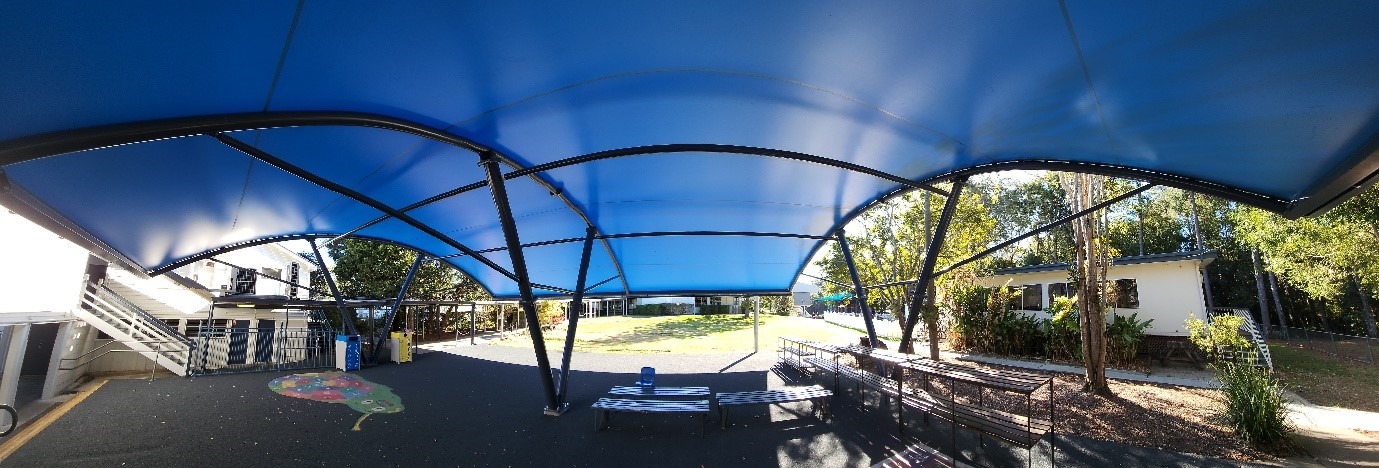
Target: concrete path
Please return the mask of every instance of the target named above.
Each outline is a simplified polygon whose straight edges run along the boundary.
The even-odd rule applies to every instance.
[[[1287,466],[1332,467],[1379,467],[1379,413],[1320,406],[1311,403],[1291,391],[1285,391],[1290,410],[1289,420],[1296,429],[1295,438],[1304,452],[1285,461]],[[1151,374],[1108,369],[1108,377],[1113,379],[1202,388],[1215,388],[1219,386],[1212,371],[1185,367],[1155,367]],[[1083,374],[1082,367],[1047,362],[955,353],[942,353],[945,358],[1071,374]]]

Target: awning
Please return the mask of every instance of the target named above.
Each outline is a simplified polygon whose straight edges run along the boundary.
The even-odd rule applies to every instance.
[[[1155,181],[1298,216],[1325,209],[1373,181],[1379,109],[1379,4],[1367,2],[1009,1],[811,2],[287,2],[247,5],[230,2],[160,4],[13,2],[0,5],[0,167],[6,203],[153,273],[245,245],[293,238],[329,238],[346,234],[401,244],[440,257],[472,276],[499,298],[517,297],[510,256],[478,155],[489,152],[502,161],[516,225],[537,295],[564,295],[573,289],[587,226],[599,237],[589,271],[590,294],[784,293],[819,246],[868,205],[953,176],[1014,168],[1086,171]]]

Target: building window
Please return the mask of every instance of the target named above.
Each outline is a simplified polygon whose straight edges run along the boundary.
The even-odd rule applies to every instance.
[[[300,265],[294,262],[290,264],[289,275],[289,280],[287,280],[295,286],[288,286],[288,297],[294,299],[298,297],[298,289],[295,285],[300,283]]]
[[[231,295],[237,295],[246,294],[251,295],[255,294],[257,276],[255,271],[250,269],[233,268],[233,282],[231,290]]]
[[[1037,284],[1027,285],[1010,286],[1011,296],[1009,300],[1009,307],[1013,310],[1026,310],[1037,311],[1042,310],[1042,285]]]
[[[1070,283],[1052,283],[1048,285],[1050,303],[1054,299],[1062,297],[1070,297],[1076,295]]]
[[[1137,283],[1135,279],[1119,279],[1115,280],[1116,304],[1116,308],[1133,309],[1138,309],[1140,304],[1138,297]]]
[[[260,272],[263,277],[281,280],[282,278],[282,273],[280,269],[268,268],[262,268]],[[275,294],[276,292],[286,288],[281,283],[271,282],[269,285],[268,290],[263,293],[267,294]]]
[[[1036,311],[1042,310],[1043,306],[1042,284],[1023,285],[1022,298],[1023,310]]]

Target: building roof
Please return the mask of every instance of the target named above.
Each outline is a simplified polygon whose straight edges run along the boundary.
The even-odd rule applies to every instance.
[[[1167,262],[1190,261],[1201,262],[1201,267],[1205,267],[1217,258],[1217,251],[1210,249],[1192,251],[1152,254],[1138,256],[1120,257],[1112,259],[1112,266],[1118,266]],[[1072,264],[1066,262],[997,269],[992,271],[991,276],[997,276],[1068,270]]]
[[[0,104],[0,201],[66,229],[62,231],[151,274],[254,242],[349,235],[395,243],[443,258],[502,299],[520,290],[480,156],[499,161],[522,250],[538,295],[567,295],[574,287],[587,227],[599,237],[589,269],[590,294],[786,293],[814,252],[868,205],[963,175],[1007,169],[1059,169],[1125,176],[1198,191],[1298,217],[1323,210],[1369,184],[1379,165],[1379,27],[1379,4],[1371,2],[1250,2],[1041,0],[866,2],[463,2],[425,0],[413,2],[121,3],[18,2],[0,9]]]

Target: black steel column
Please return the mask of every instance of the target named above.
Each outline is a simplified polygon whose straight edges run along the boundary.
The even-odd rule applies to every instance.
[[[559,404],[552,377],[551,369],[541,330],[530,279],[517,229],[505,187],[505,180],[500,168],[498,158],[490,151],[480,152],[480,165],[485,169],[489,186],[506,242],[519,290],[520,298],[519,303],[525,314],[530,336],[533,342],[540,377],[547,403],[545,414],[553,416],[559,415],[562,409]]]
[[[418,252],[413,264],[410,268],[400,289],[394,303],[382,323],[383,334],[379,334],[377,327],[374,330],[374,339],[372,345],[372,350],[369,362],[377,364],[379,355],[381,351],[381,344],[391,329],[391,324],[405,297],[407,291],[419,268],[426,258],[424,254]],[[370,316],[371,318],[373,313],[371,309]]]
[[[878,347],[878,340],[874,325],[872,312],[867,304],[866,291],[863,287],[858,273],[844,232],[839,231],[837,239],[851,278],[853,282],[855,299],[859,301],[869,341],[871,347]]]
[[[348,317],[344,299],[341,295],[332,274],[324,261],[324,258],[317,245],[315,239],[307,239],[310,245],[329,288],[337,304],[338,311],[342,322],[341,326],[343,331],[351,335],[357,335],[358,331],[354,326],[352,319]]]
[[[939,251],[943,244],[949,227],[957,207],[963,187],[967,180],[967,176],[959,176],[952,181],[953,185],[937,224],[933,235],[926,249],[925,256],[912,299],[909,312],[902,335],[900,347],[901,351],[912,350],[912,335],[921,310],[925,303],[928,292],[928,286],[934,279],[934,272]]]
[[[566,401],[569,372],[578,319],[581,314],[576,311],[582,311],[585,286],[593,242],[597,233],[596,228],[588,227],[582,253],[580,266],[574,295],[573,295],[568,316],[567,331],[562,356],[557,401],[562,405],[562,409],[569,404]]]

